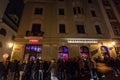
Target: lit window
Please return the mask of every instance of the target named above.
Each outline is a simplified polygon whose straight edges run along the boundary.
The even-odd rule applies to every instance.
[[[58,58],[61,59],[68,60],[68,56],[69,58],[68,53],[68,48],[65,46],[61,46],[59,49],[59,53]]]
[[[89,48],[85,46],[81,46],[83,47],[80,47],[80,51],[82,59],[85,59],[85,61],[88,57],[89,59]]]

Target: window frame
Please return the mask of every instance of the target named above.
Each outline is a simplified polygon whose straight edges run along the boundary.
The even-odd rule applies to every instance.
[[[8,35],[7,34],[7,31],[3,28],[0,29],[0,34],[4,36]]]
[[[96,11],[95,10],[91,10],[91,13],[92,17],[97,17]]]
[[[101,29],[99,25],[95,25],[95,29],[97,34],[102,34],[102,33]]]
[[[37,23],[33,23],[32,26],[31,33],[32,31],[33,36],[38,36],[41,31],[41,24]],[[35,29],[35,27],[36,27],[36,28]],[[37,28],[38,28],[38,29],[37,30]]]
[[[43,13],[43,8],[35,8],[34,10],[34,14],[37,15],[42,15]]]
[[[65,15],[65,9],[63,8],[59,8],[58,10],[58,14],[61,15]]]
[[[59,24],[59,33],[66,33],[66,28],[65,24]]]
[[[86,33],[85,30],[85,26],[80,24],[78,24],[76,25],[77,31],[77,33],[81,34],[85,34]]]

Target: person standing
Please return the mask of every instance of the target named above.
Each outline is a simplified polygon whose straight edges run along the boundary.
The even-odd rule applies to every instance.
[[[25,63],[22,62],[24,61],[20,61],[19,66],[19,72],[20,76],[19,74],[19,80],[22,80],[22,78],[24,71]]]
[[[9,61],[4,61],[0,63],[0,80],[7,80],[8,71]]]
[[[52,59],[51,62],[50,67],[49,65],[48,71],[50,71],[51,75],[51,80],[58,80],[57,75],[58,74],[57,67],[57,62],[56,64],[55,59]]]

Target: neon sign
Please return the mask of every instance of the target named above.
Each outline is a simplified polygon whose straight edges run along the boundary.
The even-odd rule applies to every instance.
[[[31,39],[30,38],[29,43],[38,43],[39,40],[35,39]]]

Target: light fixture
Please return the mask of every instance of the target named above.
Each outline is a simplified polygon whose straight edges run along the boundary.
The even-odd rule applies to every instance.
[[[10,48],[14,47],[13,46],[13,43],[9,43],[8,46]]]
[[[68,40],[68,43],[98,43],[98,40]]]
[[[116,43],[114,41],[110,43],[113,45],[113,47]]]

